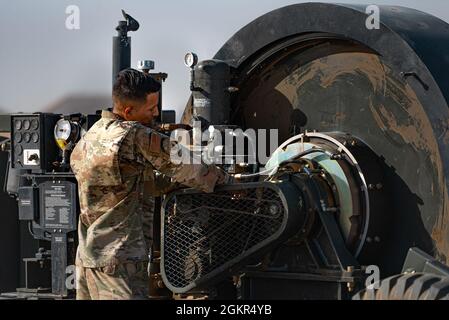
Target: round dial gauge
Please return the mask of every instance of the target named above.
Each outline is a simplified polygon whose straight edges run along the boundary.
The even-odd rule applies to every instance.
[[[190,52],[186,54],[184,58],[184,62],[186,66],[191,68],[195,66],[197,64],[198,60],[198,58],[196,54],[192,52]]]
[[[23,140],[27,143],[29,143],[31,140],[31,134],[27,132],[23,134]]]
[[[22,126],[22,121],[20,120],[16,120],[14,124],[15,125],[15,129],[17,130],[21,130]]]
[[[56,123],[54,130],[54,136],[57,143],[59,147],[63,150],[64,150],[68,143],[71,135],[72,133],[72,127],[70,121],[62,119]]]
[[[17,145],[14,147],[14,151],[16,155],[17,156],[18,156],[22,155],[23,149],[21,145]]]
[[[14,135],[14,140],[16,143],[20,143],[22,140],[22,134],[20,132],[16,132]]]
[[[24,120],[23,123],[23,129],[25,130],[29,130],[31,125],[30,121],[28,120]]]
[[[39,134],[35,132],[35,133],[32,134],[32,140],[35,144],[36,143],[39,141]]]
[[[31,129],[33,130],[37,130],[39,127],[39,123],[37,119],[33,119],[31,122]]]

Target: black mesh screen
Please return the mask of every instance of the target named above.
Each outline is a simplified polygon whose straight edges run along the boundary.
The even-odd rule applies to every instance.
[[[171,195],[165,202],[163,219],[162,266],[165,282],[173,291],[183,292],[196,286],[200,280],[204,280],[222,272],[238,261],[253,253],[270,242],[270,238],[277,238],[286,220],[286,210],[285,205],[277,189],[266,184],[258,187],[246,187],[242,189],[218,191],[213,194],[193,193]]]

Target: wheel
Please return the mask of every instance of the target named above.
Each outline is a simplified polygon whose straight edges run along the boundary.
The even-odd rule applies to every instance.
[[[377,283],[377,289],[371,288],[367,288],[357,293],[352,299],[355,300],[449,300],[449,277],[444,277],[426,273],[410,273],[397,275],[384,279]]]

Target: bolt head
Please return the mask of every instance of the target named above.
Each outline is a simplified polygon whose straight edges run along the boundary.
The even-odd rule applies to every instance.
[[[154,61],[150,60],[142,60],[138,61],[138,69],[143,71],[148,70],[153,70],[155,66],[154,63]]]
[[[270,214],[274,216],[278,214],[279,210],[278,206],[276,205],[271,205],[269,208],[269,210]]]

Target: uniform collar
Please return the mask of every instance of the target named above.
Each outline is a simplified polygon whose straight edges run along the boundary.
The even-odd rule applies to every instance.
[[[102,119],[110,119],[122,121],[127,121],[119,115],[108,110],[102,110],[102,111],[101,115]],[[154,125],[148,126],[147,127],[154,129],[158,128],[157,127],[157,125],[155,123]]]
[[[112,112],[108,110],[102,110],[101,117],[105,119],[112,119],[124,121],[124,119],[120,116],[119,115]]]

